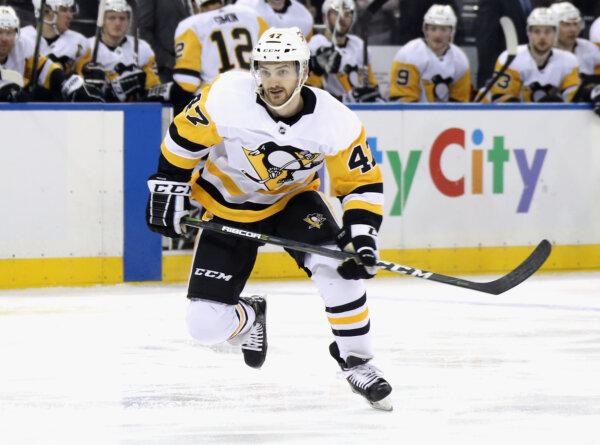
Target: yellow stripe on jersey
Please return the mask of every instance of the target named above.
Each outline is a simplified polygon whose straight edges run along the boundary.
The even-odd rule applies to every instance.
[[[176,37],[175,41],[176,55],[176,60],[174,68],[174,79],[179,85],[183,89],[188,92],[193,93],[197,90],[200,85],[200,75],[202,68],[202,45],[198,38],[192,29],[188,29],[180,35]],[[191,74],[185,77],[188,81],[177,80],[177,70],[187,71]],[[192,83],[190,82],[197,77],[197,82]]]
[[[561,93],[566,93],[566,97],[563,98],[567,102],[571,102],[577,90],[581,83],[581,79],[579,75],[579,70],[576,66],[568,75],[564,77],[561,83],[560,87]]]
[[[471,76],[470,69],[467,69],[462,77],[456,81],[451,84],[449,90],[450,99],[454,101],[463,102],[469,102],[471,93]]]
[[[367,66],[368,74],[368,80],[369,86],[378,86],[378,82],[371,65],[370,64]]]
[[[80,75],[82,74],[82,70],[84,65],[90,61],[92,56],[91,51],[88,47],[84,54],[80,58],[76,60],[74,67],[74,72]]]
[[[600,75],[600,64],[599,64],[595,66],[594,71],[594,75]]]
[[[247,210],[228,207],[220,203],[206,191],[194,183],[192,186],[192,198],[201,203],[203,207],[213,214],[221,218],[233,221],[242,222],[254,222],[262,220],[275,214],[282,210],[292,198],[301,193],[308,191],[314,191],[318,190],[320,184],[320,180],[316,179],[306,186],[301,188],[294,192],[284,196],[278,201],[268,207],[261,210]]]
[[[490,90],[491,95],[493,99],[497,97],[510,98],[510,97],[519,98],[521,97],[521,91],[523,84],[519,72],[510,68],[508,68],[505,72]],[[501,68],[502,64],[497,61],[495,68],[495,72],[498,72]]]
[[[231,178],[226,174],[219,169],[212,161],[208,160],[206,161],[205,168],[207,171],[220,179],[228,193],[233,196],[238,196],[244,194]]]
[[[369,203],[361,200],[351,200],[344,203],[343,208],[344,212],[355,209],[366,210],[372,213],[377,214],[383,216],[384,210],[382,205]]]
[[[319,76],[315,74],[311,71],[306,82],[306,85],[312,86],[318,88],[324,88],[324,79],[325,79],[324,75],[320,76]]]
[[[328,317],[329,322],[333,325],[350,324],[359,322],[365,320],[370,315],[367,307],[363,311],[355,315],[351,316],[335,318],[336,317]]]
[[[327,169],[331,178],[332,194],[335,196],[344,196],[349,194],[358,187],[371,184],[382,183],[382,176],[379,168],[375,163],[371,151],[366,142],[366,132],[363,126],[361,132],[355,141],[347,148],[332,156],[327,156],[326,161]]]
[[[59,65],[53,62],[45,56],[40,54],[37,63],[38,81],[38,85],[48,90],[50,89],[50,82],[51,74],[57,69],[62,69]],[[24,82],[26,87],[33,79],[33,56],[26,59],[24,74]]]
[[[145,89],[147,90],[151,88],[160,84],[160,80],[157,74],[157,70],[155,58],[156,57],[152,56],[148,60],[146,64],[141,68],[146,74]]]
[[[175,118],[173,122],[180,137],[194,144],[209,147],[220,143],[224,138],[219,134],[215,124],[206,109],[206,102],[212,84],[207,84],[190,104],[179,114]]]
[[[389,91],[390,100],[398,100],[401,102],[419,102],[421,93],[420,88],[420,73],[415,65],[402,63],[398,61],[393,61],[390,77],[390,93]]]
[[[261,17],[257,17],[257,20],[259,25],[258,34],[258,38],[260,38],[265,31],[269,28],[269,26],[265,20]]]
[[[193,169],[198,163],[200,159],[195,159],[183,157],[175,154],[170,151],[169,150],[164,142],[161,145],[161,152],[168,162],[174,166],[184,169]]]

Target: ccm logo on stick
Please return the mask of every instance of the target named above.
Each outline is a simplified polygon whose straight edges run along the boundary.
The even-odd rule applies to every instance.
[[[232,277],[232,275],[227,275],[221,272],[199,268],[195,268],[194,275],[200,276],[204,276],[210,278],[216,278],[214,279],[229,281]]]

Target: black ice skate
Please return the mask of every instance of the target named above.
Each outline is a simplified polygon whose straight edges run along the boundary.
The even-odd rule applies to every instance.
[[[260,368],[266,359],[267,349],[266,314],[266,302],[265,298],[258,296],[253,296],[249,297],[240,297],[240,300],[252,307],[255,313],[255,320],[252,326],[246,335],[241,347],[244,356],[244,360],[247,365],[254,368]]]
[[[368,364],[368,359],[363,359],[350,354],[345,362],[341,357],[337,343],[333,342],[329,347],[330,353],[340,366],[343,374],[354,392],[364,397],[373,408],[390,412],[393,408],[390,396],[392,389],[389,383],[384,379],[381,371],[373,365]]]

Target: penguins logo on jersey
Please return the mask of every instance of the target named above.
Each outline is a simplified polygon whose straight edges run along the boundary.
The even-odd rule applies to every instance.
[[[292,146],[280,146],[273,142],[268,142],[263,144],[254,150],[244,148],[244,152],[248,160],[256,173],[257,177],[242,170],[242,172],[250,179],[260,184],[264,184],[269,190],[277,189],[286,183],[294,181],[294,172],[312,169],[323,162],[323,157],[316,153],[312,153],[306,150],[302,150]]]
[[[322,225],[325,221],[326,219],[322,214],[318,213],[310,213],[302,220],[309,224],[309,230],[314,228],[319,229],[320,229]]]

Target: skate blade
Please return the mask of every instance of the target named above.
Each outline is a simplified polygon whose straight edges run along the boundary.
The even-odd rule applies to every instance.
[[[379,401],[375,402],[367,401],[374,409],[385,411],[389,411],[388,412],[393,410],[392,400],[390,396],[388,396],[383,399]]]

